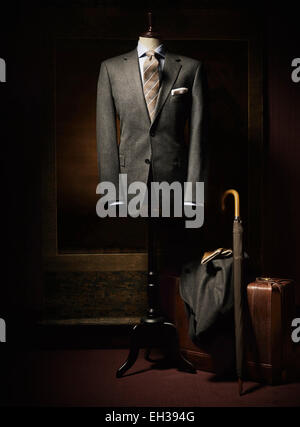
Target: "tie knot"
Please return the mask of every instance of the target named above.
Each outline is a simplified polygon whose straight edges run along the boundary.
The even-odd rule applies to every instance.
[[[151,60],[154,55],[155,58],[155,51],[154,50],[150,50],[146,52],[146,56]]]

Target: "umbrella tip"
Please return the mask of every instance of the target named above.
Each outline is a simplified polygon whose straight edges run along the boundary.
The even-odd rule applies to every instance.
[[[243,393],[243,380],[240,378],[238,378],[238,387],[239,395],[241,396]]]

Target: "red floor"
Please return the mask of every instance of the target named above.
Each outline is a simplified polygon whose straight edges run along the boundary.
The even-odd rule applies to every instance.
[[[163,370],[154,370],[150,368],[151,364],[143,359],[143,352],[130,372],[132,374],[117,380],[115,376],[116,370],[127,357],[127,350],[57,350],[55,351],[39,351],[22,354],[16,353],[16,363],[11,357],[9,372],[9,384],[7,389],[6,398],[12,405],[91,406],[174,406],[300,406],[300,383],[282,385],[278,386],[263,386],[250,382],[245,383],[244,388],[246,393],[243,397],[238,396],[236,382],[232,381],[215,382],[212,374],[198,371],[196,375],[179,372],[175,369]],[[133,374],[138,371],[142,372]]]

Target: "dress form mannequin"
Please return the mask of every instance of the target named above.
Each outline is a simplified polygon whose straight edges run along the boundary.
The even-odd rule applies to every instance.
[[[152,22],[152,14],[150,11],[148,14],[148,22],[149,24],[148,31],[140,35],[139,40],[142,44],[150,50],[155,50],[158,46],[162,44],[161,37],[158,33],[153,31]]]
[[[139,39],[140,42],[146,47],[150,50],[154,50],[163,43],[161,41],[159,38],[153,37],[146,37],[140,36]]]
[[[192,373],[196,372],[192,364],[183,357],[179,348],[179,342],[177,330],[174,324],[166,320],[160,311],[159,302],[159,289],[156,254],[157,248],[157,233],[155,227],[154,220],[150,217],[148,221],[148,282],[147,286],[148,302],[148,308],[145,316],[141,319],[140,323],[135,325],[132,331],[130,349],[128,358],[118,370],[116,374],[117,377],[122,377],[127,370],[132,367],[137,359],[140,348],[146,345],[147,350],[145,356],[147,361],[156,362],[157,367],[175,366],[180,370]],[[159,34],[152,31],[152,14],[148,12],[149,27],[147,32],[140,35],[139,40],[148,50],[154,50],[163,43]],[[151,348],[158,345],[166,347],[165,358],[158,360],[152,360],[150,357]],[[149,211],[151,211],[151,200],[149,200]],[[152,173],[147,184],[152,181]]]

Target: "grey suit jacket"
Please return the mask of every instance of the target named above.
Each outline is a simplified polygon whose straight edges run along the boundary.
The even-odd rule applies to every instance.
[[[162,80],[158,97],[154,119],[151,124],[144,96],[136,48],[129,53],[105,60],[101,65],[97,93],[97,136],[98,164],[100,176],[100,182],[105,181],[113,182],[118,190],[118,173],[126,173],[128,177],[128,185],[134,181],[141,181],[147,183],[150,165],[152,166],[153,180],[160,182],[165,181],[169,183],[176,181],[182,182],[189,181],[193,183],[204,180],[204,144],[203,123],[204,107],[202,63],[197,60],[167,52],[163,72]],[[185,126],[188,119],[190,123],[190,133],[188,146],[184,142]],[[171,96],[171,90],[182,87],[188,88],[188,92]],[[120,145],[117,144],[116,121],[116,114],[120,120]],[[190,194],[184,198],[189,201],[194,201]]]

